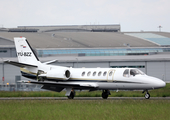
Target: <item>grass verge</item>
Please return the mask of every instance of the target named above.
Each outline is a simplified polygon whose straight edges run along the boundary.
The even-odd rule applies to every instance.
[[[46,91],[37,91],[39,92],[35,91],[31,92],[19,91],[12,92],[6,91],[0,91],[0,97],[65,97],[65,95],[66,91],[63,91],[59,93],[58,92]],[[145,95],[141,93],[143,92],[141,91],[120,91],[118,92],[114,91],[110,91],[111,93],[110,97],[142,97]],[[169,82],[166,86],[166,87],[159,89],[154,90],[150,90],[149,92],[152,98],[153,97],[170,97],[170,84]],[[102,91],[95,91],[91,92],[85,91],[76,91],[76,96],[74,97],[101,97],[101,95]]]
[[[121,119],[131,120],[135,119],[142,120],[161,120],[159,119],[165,120],[169,120],[170,118],[169,111],[170,105],[170,101],[168,100],[5,100],[1,100],[0,103],[0,112],[1,120],[20,120],[25,119],[23,120],[33,119],[50,120],[54,119],[61,120],[81,120],[94,119],[99,120],[97,119],[110,120],[123,120]]]

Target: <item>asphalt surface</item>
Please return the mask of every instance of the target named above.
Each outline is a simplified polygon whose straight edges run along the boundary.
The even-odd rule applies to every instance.
[[[66,97],[1,97],[0,100],[68,100],[68,98]],[[108,100],[143,100],[146,98],[142,97],[108,97],[107,101]],[[74,97],[74,100],[103,100],[102,97]],[[150,97],[150,100],[170,100],[170,97]]]

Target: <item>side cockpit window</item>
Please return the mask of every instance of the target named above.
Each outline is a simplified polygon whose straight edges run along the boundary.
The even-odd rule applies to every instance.
[[[129,69],[126,69],[123,74],[124,77],[129,77]]]

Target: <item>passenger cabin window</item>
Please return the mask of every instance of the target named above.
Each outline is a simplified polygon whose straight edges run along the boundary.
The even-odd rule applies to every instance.
[[[96,74],[96,72],[93,72],[93,76],[97,75]]]
[[[105,71],[103,74],[103,76],[106,76],[107,72]]]
[[[85,72],[83,72],[82,75],[83,77],[85,74]]]
[[[137,69],[131,69],[130,72],[130,76],[140,75],[144,75],[145,74],[141,71]]]
[[[111,71],[109,74],[109,76],[112,76],[113,72]]]
[[[129,69],[126,69],[123,74],[124,77],[129,77]]]
[[[101,70],[98,74],[99,77],[101,74]]]
[[[89,72],[88,71],[87,76],[90,76],[91,72]]]

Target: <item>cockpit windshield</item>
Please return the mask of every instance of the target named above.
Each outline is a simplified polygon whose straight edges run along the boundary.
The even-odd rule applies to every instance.
[[[145,75],[145,73],[144,73],[138,69],[126,69],[123,74],[124,77],[128,77],[138,75]]]
[[[143,75],[145,74],[141,71],[137,69],[131,69],[130,71],[130,75],[134,76],[137,75]]]

